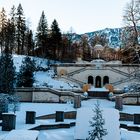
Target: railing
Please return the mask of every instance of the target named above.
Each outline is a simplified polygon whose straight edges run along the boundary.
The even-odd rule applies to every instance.
[[[85,67],[74,71],[67,74],[67,76],[71,76],[75,74],[79,73],[85,70],[87,68]]]
[[[85,84],[84,82],[77,80],[71,77],[68,77],[62,76],[60,77],[66,80],[70,80],[68,81],[74,82],[80,85],[80,86],[84,86],[82,85]]]
[[[110,70],[120,74],[127,77],[130,77],[130,74],[122,71],[114,68],[112,66]]]
[[[121,84],[132,80],[136,78],[132,77],[130,78],[126,78],[112,83],[109,84],[112,84],[113,86],[120,85]]]

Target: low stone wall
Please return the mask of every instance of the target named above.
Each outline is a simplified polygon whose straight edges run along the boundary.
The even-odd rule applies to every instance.
[[[128,93],[130,94],[122,94],[123,102],[123,104],[134,105],[140,105],[140,94],[134,94],[136,93],[132,94]]]
[[[109,91],[88,91],[88,96],[93,97],[99,97],[104,98],[108,98]]]
[[[20,97],[20,101],[27,102],[32,102],[32,95],[33,89],[31,88],[18,88],[14,91],[16,91],[15,94]]]
[[[140,132],[140,127],[138,126],[129,126],[126,124],[120,124],[120,128],[123,128],[128,130],[129,131],[135,131]]]
[[[62,123],[58,124],[54,124],[46,125],[40,125],[29,130],[40,130],[38,131],[42,130],[46,130],[55,129],[65,128],[69,128],[73,126],[75,126],[75,122],[70,122],[72,123],[67,124],[69,123],[65,124],[65,123],[60,124]]]
[[[55,95],[49,92],[35,92],[31,93],[33,94],[33,100],[31,101],[36,102],[59,102],[59,96],[57,95]]]
[[[48,89],[38,88],[18,88],[14,91],[16,91],[16,93],[14,93],[20,97],[20,101],[25,102],[59,102],[59,96],[51,93]]]
[[[120,121],[133,121],[134,119],[134,115],[133,114],[123,113],[120,112]]]
[[[70,112],[64,112],[64,119],[76,119],[76,111],[72,111]],[[36,117],[36,119],[55,119],[55,114],[51,114],[47,115]]]

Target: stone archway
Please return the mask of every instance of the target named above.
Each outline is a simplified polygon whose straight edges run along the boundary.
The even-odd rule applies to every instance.
[[[96,80],[95,85],[96,88],[101,88],[101,77],[99,76],[97,76],[95,82]]]
[[[93,84],[95,83],[93,82],[94,80],[93,76],[88,76],[88,84],[94,85]]]
[[[109,84],[109,77],[108,76],[104,76],[103,81],[103,85],[108,84]]]

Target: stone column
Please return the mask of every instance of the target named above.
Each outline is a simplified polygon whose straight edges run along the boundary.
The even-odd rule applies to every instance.
[[[123,98],[120,96],[116,96],[115,103],[115,107],[116,109],[121,110],[123,109]]]
[[[56,111],[56,115],[55,113],[56,117],[55,115],[55,121],[58,122],[63,122],[64,120],[64,111]]]
[[[134,114],[134,124],[140,124],[140,114]]]
[[[81,106],[81,96],[79,95],[75,95],[74,98],[74,108],[80,108]]]
[[[12,131],[10,130],[15,129],[16,121],[16,115],[14,114],[3,113],[2,116],[2,131]]]
[[[35,122],[36,112],[34,111],[26,111],[26,124],[35,124]]]

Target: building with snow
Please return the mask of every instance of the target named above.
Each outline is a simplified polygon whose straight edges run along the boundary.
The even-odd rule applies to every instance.
[[[55,70],[58,78],[65,80],[70,81],[77,83],[81,85],[81,87],[85,84],[90,84],[96,88],[101,88],[105,86],[106,84],[110,84],[115,88],[119,88],[123,89],[126,85],[128,85],[132,83],[138,82],[139,78],[138,78],[140,67],[140,65],[138,64],[122,64],[121,61],[111,61],[107,62],[101,59],[96,59],[90,62],[84,61],[83,62],[80,58],[76,63],[67,63],[55,64],[51,66],[54,67]]]

